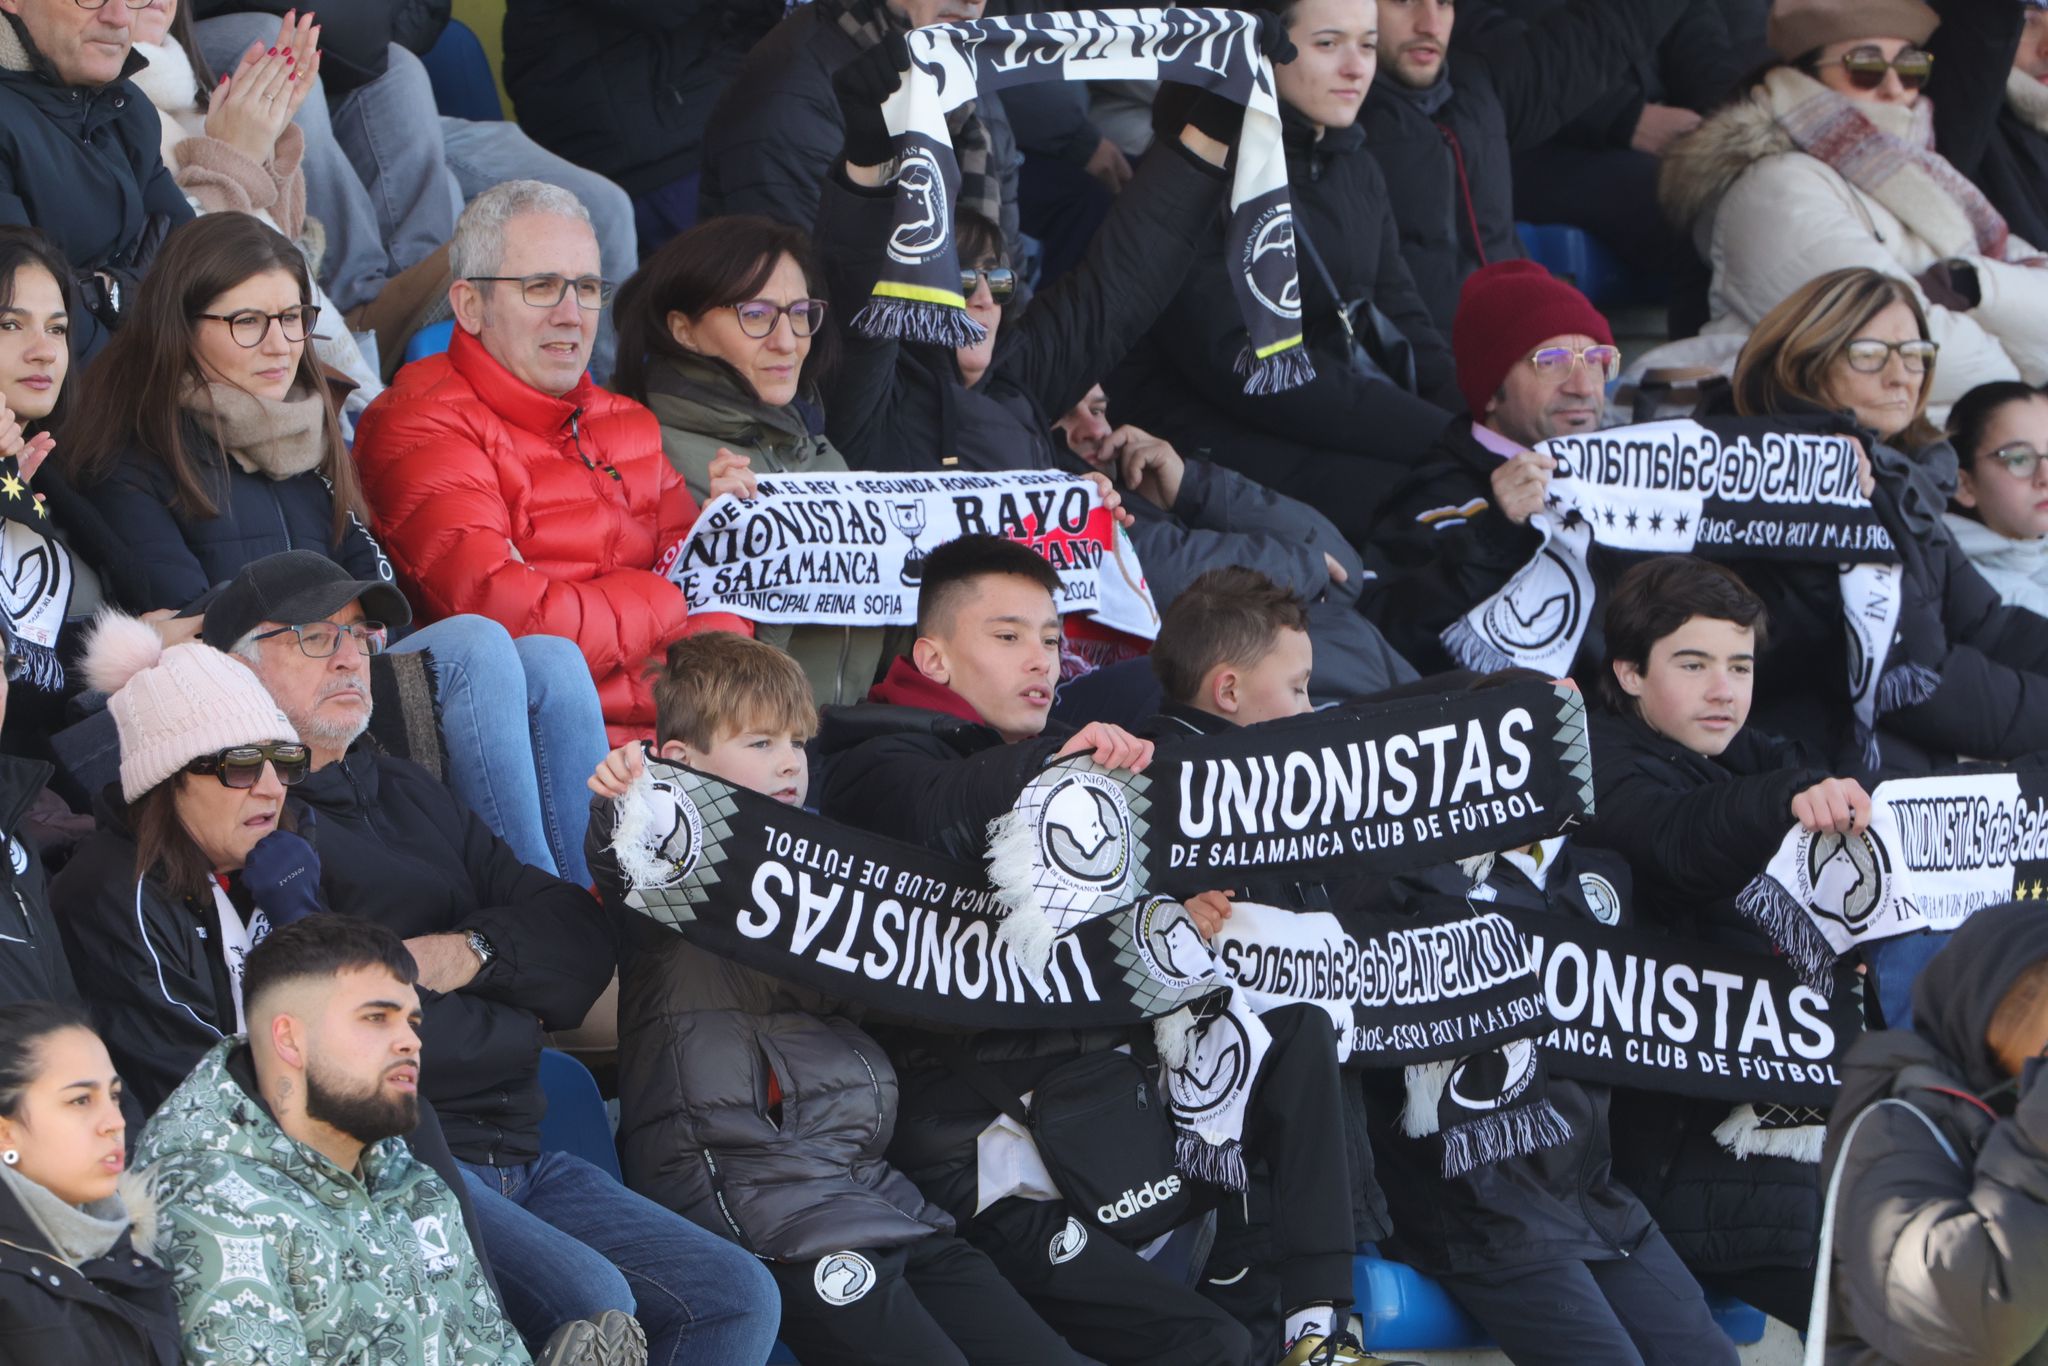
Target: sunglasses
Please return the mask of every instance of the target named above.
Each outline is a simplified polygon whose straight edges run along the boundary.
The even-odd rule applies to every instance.
[[[986,281],[993,301],[998,304],[1005,304],[1014,297],[1016,290],[1016,275],[1010,268],[999,267],[986,269],[961,269],[961,293],[964,298],[971,298],[980,282]]]
[[[302,743],[272,742],[263,744],[233,746],[213,754],[198,757],[188,763],[185,771],[195,774],[213,774],[224,787],[235,789],[252,789],[259,780],[266,763],[274,768],[280,783],[286,786],[296,785],[307,776],[310,766],[310,748]]]
[[[1834,62],[1846,72],[1851,85],[1858,90],[1869,91],[1878,89],[1884,82],[1887,72],[1895,73],[1902,87],[1909,91],[1917,91],[1924,87],[1930,77],[1934,59],[1932,54],[1915,48],[1905,48],[1894,58],[1886,60],[1878,47],[1855,48]]]

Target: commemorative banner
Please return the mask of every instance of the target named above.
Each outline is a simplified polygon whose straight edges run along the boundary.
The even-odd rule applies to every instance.
[[[2048,769],[2032,769],[1895,780],[1879,784],[1873,791],[1870,828],[1851,837],[1792,828],[1765,870],[1737,898],[1738,909],[1768,934],[1811,987],[1830,989],[1837,959],[1865,943],[1925,930],[1951,930],[1984,906],[2048,897]]]
[[[757,478],[758,497],[745,501],[722,495],[704,507],[688,536],[665,554],[655,568],[683,591],[693,612],[718,610],[763,623],[864,626],[913,624],[925,557],[936,546],[968,534],[994,534],[1021,542],[1040,554],[1060,574],[1060,613],[1078,612],[1147,642],[1156,636],[1159,617],[1131,542],[1102,503],[1095,483],[1054,471],[1000,472],[765,474]]]
[[[611,847],[625,885],[615,890],[628,908],[748,967],[909,1019],[955,1028],[1074,1028],[1143,1022],[1220,992],[1211,956],[1184,907],[1164,898],[1146,898],[1081,927],[1054,946],[1040,971],[1027,971],[997,933],[1004,913],[978,871],[915,846],[862,832],[681,766],[650,759],[640,780],[616,803]]]
[[[1593,788],[1582,697],[1572,688],[1533,682],[1330,711],[1163,746],[1144,774],[1103,770],[1083,756],[1052,766],[1027,785],[1013,809],[991,824],[990,879],[1010,913],[1002,934],[1028,963],[1042,962],[1056,936],[1150,894],[1185,895],[1238,883],[1250,869],[1308,879],[1399,871],[1526,844],[1562,831],[1593,810]]]
[[[1494,595],[1448,627],[1441,636],[1449,654],[1467,667],[1488,672],[1518,664],[1558,675],[1570,672],[1596,608],[1596,585],[1589,561],[1592,547],[1649,554],[1696,554],[1719,560],[1796,560],[1840,566],[1843,613],[1850,641],[1849,684],[1861,734],[1871,737],[1877,715],[1926,698],[1938,680],[1925,669],[1889,659],[1901,605],[1897,549],[1875,509],[1860,490],[1858,449],[1847,437],[1774,431],[1766,419],[1724,419],[1708,425],[1690,420],[1664,421],[1548,440],[1536,448],[1557,461],[1545,507],[1530,522],[1544,538],[1533,559]]]

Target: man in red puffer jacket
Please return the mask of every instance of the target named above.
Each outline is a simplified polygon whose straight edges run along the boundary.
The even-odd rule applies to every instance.
[[[613,745],[653,735],[655,712],[646,666],[680,636],[705,629],[751,633],[751,624],[725,614],[690,615],[683,593],[654,570],[661,555],[689,532],[698,508],[662,451],[658,421],[646,407],[598,388],[585,373],[600,314],[613,286],[599,278],[599,248],[583,206],[566,191],[534,181],[513,181],[491,188],[464,209],[451,246],[456,329],[450,351],[406,366],[360,421],[355,453],[378,532],[413,602],[426,619],[473,612],[499,620],[513,635],[554,634],[574,640],[590,664]],[[711,468],[711,492],[753,492],[743,458],[721,458]]]

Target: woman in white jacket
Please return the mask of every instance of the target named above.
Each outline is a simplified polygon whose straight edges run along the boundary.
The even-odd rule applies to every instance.
[[[1945,521],[1960,548],[2006,603],[2048,616],[2048,395],[2021,382],[1999,381],[1973,388],[1950,410],[1949,433],[1959,461],[1958,485]]]
[[[1921,0],[1779,0],[1770,16],[1769,43],[1785,64],[1771,68],[1749,90],[1670,148],[1661,167],[1660,196],[1667,213],[1698,245],[1712,267],[1711,321],[1694,350],[1712,353],[1716,337],[1729,351],[1774,306],[1818,274],[1860,265],[1914,282],[1942,354],[1929,404],[1936,417],[1977,384],[2004,379],[2048,380],[2048,267],[2048,258],[2012,233],[1984,195],[1934,149],[1931,105],[1920,94],[1932,64],[1922,47],[1940,20]]]

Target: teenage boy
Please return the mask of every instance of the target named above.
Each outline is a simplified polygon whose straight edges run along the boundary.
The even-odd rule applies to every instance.
[[[613,824],[608,802],[599,802],[589,841],[600,887],[627,924],[632,945],[620,983],[620,1144],[627,1181],[634,1189],[761,1257],[782,1292],[781,1338],[804,1360],[867,1366],[912,1362],[946,1366],[1062,1366],[1075,1358],[983,1253],[954,1235],[954,1223],[883,1157],[896,1121],[898,1083],[882,1048],[858,1027],[858,1008],[724,959],[623,908],[624,885],[604,845]],[[726,632],[676,641],[655,684],[657,755],[795,807],[804,806],[809,788],[805,743],[817,730],[817,712],[806,675],[791,657],[770,645]],[[638,744],[614,750],[589,782],[602,798],[620,798],[645,766]]]
[[[989,536],[967,536],[936,549],[926,561],[912,653],[896,660],[866,705],[825,711],[820,743],[827,765],[820,810],[845,822],[977,861],[985,857],[988,822],[1011,809],[1025,784],[1051,760],[1085,752],[1103,766],[1139,771],[1151,762],[1152,744],[1097,722],[1071,734],[1048,720],[1061,642],[1057,576],[1026,546]],[[1043,1317],[1081,1351],[1113,1366],[1237,1366],[1251,1358],[1247,1330],[1209,1301],[1099,1230],[1072,1237],[1069,1210],[1006,1138],[1005,1121],[918,1031],[894,1031],[891,1038],[904,1084],[903,1117],[890,1155],[934,1201],[954,1214],[966,1239],[985,1250]],[[1276,1233],[1278,1269],[1298,1324],[1289,1364],[1367,1361],[1343,1328],[1351,1297],[1349,1202],[1335,1124],[1301,1123],[1299,1105],[1327,1104],[1337,1085],[1330,1037],[1303,1030],[1284,1043],[1277,1035],[1251,1101],[1244,1145],[1282,1175],[1313,1171],[1319,1190],[1298,1179]],[[986,1031],[966,1042],[975,1059],[1022,1095],[1056,1064],[1127,1041],[1127,1031]]]

